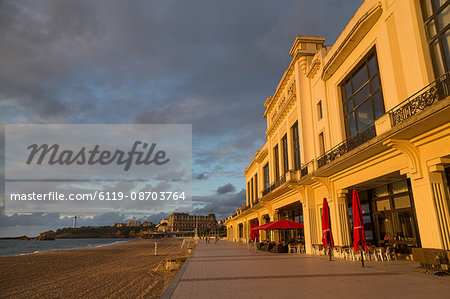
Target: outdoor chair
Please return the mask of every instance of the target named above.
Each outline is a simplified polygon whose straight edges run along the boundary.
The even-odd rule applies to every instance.
[[[295,245],[288,244],[288,254],[295,253],[297,252],[297,249]]]
[[[351,251],[351,255],[352,261],[356,262],[357,261],[361,261],[361,254],[360,252],[353,249]]]
[[[379,247],[375,249],[376,251],[376,255],[378,259],[378,260],[383,261],[386,259],[385,255],[385,251],[383,247]]]
[[[298,244],[297,247],[297,253],[305,253],[305,246],[302,244]]]
[[[392,256],[395,260],[397,260],[397,256],[394,249],[390,246],[386,248],[386,256],[390,262],[392,260]]]
[[[339,258],[341,259],[345,259],[345,248],[341,248],[343,247],[339,248],[338,247],[339,254]]]

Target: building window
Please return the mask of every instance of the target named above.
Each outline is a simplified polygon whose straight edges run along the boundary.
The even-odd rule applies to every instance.
[[[319,134],[319,147],[320,155],[323,155],[325,152],[325,145],[323,132]]]
[[[258,198],[258,174],[255,174],[254,180],[255,182],[255,199],[257,202]]]
[[[317,110],[318,116],[318,120],[321,120],[323,117],[322,107],[322,103],[320,100],[317,104]]]
[[[247,205],[250,205],[250,197],[251,199],[250,194],[250,182],[247,182]]]
[[[269,187],[270,182],[269,177],[269,163],[268,163],[263,167],[264,179],[264,189],[268,189]]]
[[[406,179],[401,181],[381,186],[368,190],[363,190],[358,192],[360,198],[366,238],[369,244],[380,246],[397,246],[396,251],[403,253],[410,253],[412,247],[420,246],[420,240],[417,225],[416,215],[409,182]],[[350,192],[347,199],[350,223],[352,221],[352,197]]]
[[[254,199],[254,181],[252,177],[251,182],[251,202],[253,205]]]
[[[346,78],[342,86],[344,116],[346,132],[347,137],[351,136],[369,126],[385,112],[380,79],[379,74],[376,52],[372,49],[369,53]]]
[[[299,170],[301,167],[300,148],[299,143],[299,137],[298,122],[296,122],[291,128],[292,134],[294,162],[294,169]]]
[[[274,148],[274,155],[275,173],[275,181],[279,179],[280,174],[279,163],[279,149],[277,144]]]
[[[284,173],[288,172],[289,168],[288,161],[288,149],[287,134],[282,138],[282,142],[283,160],[283,167]]]
[[[449,20],[450,12],[450,8],[449,1],[441,0],[422,0],[421,4],[428,44],[429,44],[434,67],[435,75],[439,77],[450,71],[450,24]]]

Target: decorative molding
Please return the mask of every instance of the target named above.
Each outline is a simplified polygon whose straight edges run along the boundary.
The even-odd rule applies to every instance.
[[[332,183],[330,179],[325,177],[319,177],[315,176],[317,177],[312,177],[313,180],[321,184],[326,190],[326,194],[327,200],[328,202],[332,202],[334,196]]]
[[[277,114],[273,117],[273,120],[270,125],[267,131],[266,132],[266,138],[269,139],[268,137],[272,135],[273,131],[277,129],[281,124],[283,119],[288,115],[291,109],[295,105],[296,97],[295,93],[292,93],[287,99],[283,106],[279,109]]]
[[[345,60],[348,56],[365,36],[368,31],[373,27],[383,12],[382,5],[378,0],[372,7],[368,8],[364,14],[359,11],[363,9],[364,2],[354,16],[363,14],[356,22],[355,20],[353,27],[349,30],[344,29],[344,32],[349,32],[344,36],[340,36],[330,52],[330,57],[323,67],[321,78],[325,81],[328,80]],[[352,23],[353,18],[349,24]]]
[[[398,139],[390,139],[382,143],[388,147],[392,147],[400,151],[404,154],[409,158],[409,169],[411,174],[414,179],[422,178],[423,174],[422,175],[422,170],[419,150],[410,142],[408,140]]]
[[[321,63],[319,59],[316,57],[311,63],[306,74],[307,77],[309,78],[313,78],[318,71],[320,67]]]
[[[442,157],[438,158],[437,158],[429,160],[426,162],[429,172],[444,172],[445,170],[444,164],[445,165],[449,165],[450,163],[450,158]]]
[[[289,184],[289,186],[293,189],[294,189],[299,192],[300,197],[299,201],[301,202],[303,206],[306,206],[306,187],[303,185],[293,184]]]

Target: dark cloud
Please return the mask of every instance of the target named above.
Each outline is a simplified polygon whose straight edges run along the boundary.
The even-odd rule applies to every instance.
[[[217,219],[222,219],[227,217],[235,213],[235,208],[241,206],[245,201],[245,191],[243,188],[240,192],[236,193],[218,194],[211,196],[194,197],[193,200],[195,206],[193,210],[193,214],[200,214],[215,213]]]
[[[194,179],[197,180],[205,180],[207,179],[207,175],[204,173],[201,173],[194,175]]]
[[[233,192],[235,191],[235,187],[230,183],[227,184],[219,187],[216,192],[218,193],[216,194],[223,194]]]
[[[0,118],[7,123],[187,123],[193,125],[193,172],[209,176],[195,181],[206,189],[210,180],[223,175],[239,189],[244,186],[244,171],[264,141],[266,123],[263,117],[265,99],[273,93],[291,58],[289,50],[297,34],[325,35],[327,44],[332,44],[362,1],[358,0],[283,1],[262,5],[259,0],[241,1],[177,0],[155,1],[106,1],[70,0],[24,1],[0,0]],[[213,200],[220,195],[232,195],[235,193],[217,194],[212,191]],[[238,177],[242,185],[235,183]]]

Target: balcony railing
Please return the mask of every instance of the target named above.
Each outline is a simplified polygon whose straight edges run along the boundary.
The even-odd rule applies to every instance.
[[[392,127],[403,122],[419,112],[424,110],[431,106],[435,103],[449,96],[450,94],[450,77],[448,73],[426,86],[392,109],[388,113],[391,115]],[[375,125],[373,124],[354,135],[348,138],[333,148],[317,158],[318,169],[340,157],[355,148],[375,137],[376,137]]]
[[[419,112],[424,110],[431,106],[435,103],[445,98],[450,95],[449,91],[450,85],[450,77],[448,73],[437,80],[431,83],[411,96],[407,99],[389,111],[391,115],[392,123],[392,127],[403,122]]]
[[[286,182],[286,176],[285,174],[281,176],[278,179],[268,187],[265,189],[264,189],[262,193],[263,195],[264,196],[268,194],[280,186],[284,183]]]
[[[300,171],[301,177],[306,176],[308,173],[308,164],[307,164],[303,166]]]
[[[376,132],[374,124],[372,124],[348,138],[325,153],[317,158],[317,163],[319,168],[333,161],[366,142],[375,137],[376,137]]]

